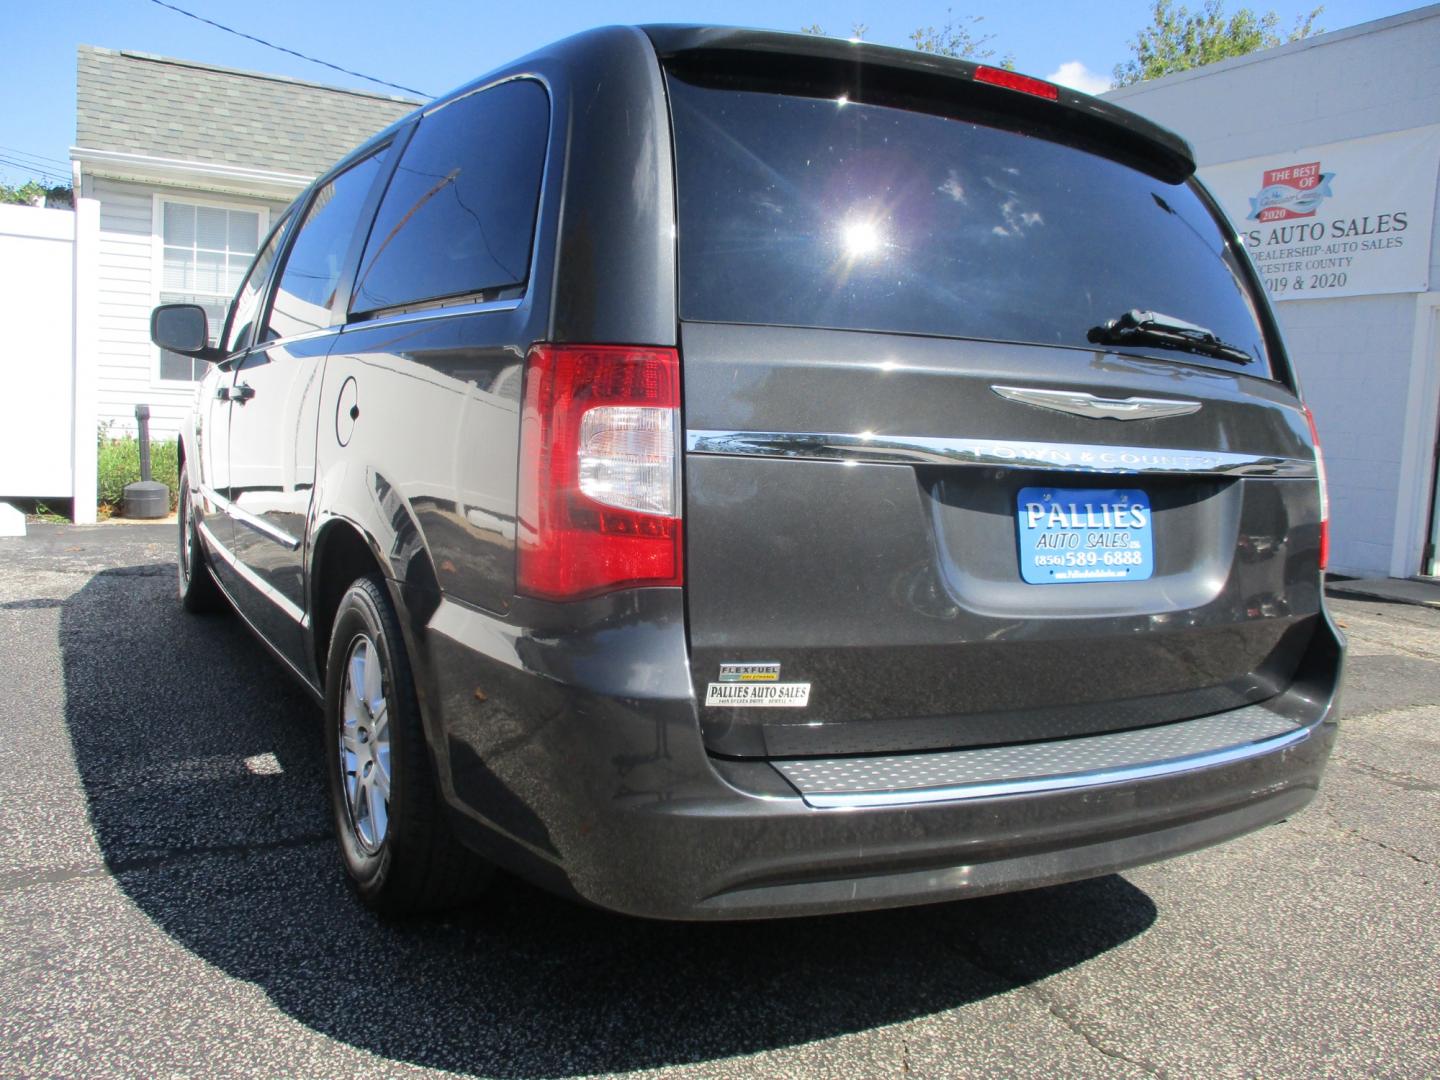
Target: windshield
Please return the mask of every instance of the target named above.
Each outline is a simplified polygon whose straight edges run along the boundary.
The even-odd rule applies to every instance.
[[[1130,309],[1154,310],[1198,324],[1259,361],[1247,373],[1266,374],[1264,335],[1226,234],[1192,186],[1166,183],[1128,166],[1067,146],[1001,128],[872,104],[695,85],[670,75],[677,165],[681,317],[688,320],[898,332],[1078,347],[1093,351],[1087,332]],[[1111,345],[1114,351],[1175,356],[1153,345]],[[1185,361],[1233,369],[1225,360],[1186,354]]]

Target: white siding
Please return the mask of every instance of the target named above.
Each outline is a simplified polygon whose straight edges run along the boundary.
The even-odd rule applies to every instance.
[[[1289,352],[1295,359],[1307,400],[1315,414],[1327,464],[1332,511],[1332,570],[1369,576],[1388,574],[1396,527],[1415,307],[1413,294],[1390,295],[1282,303],[1275,306]]]
[[[87,176],[82,181],[82,194],[100,201],[97,401],[99,422],[117,434],[135,429],[134,411],[136,404],[150,405],[152,435],[165,438],[175,437],[194,396],[193,387],[183,384],[158,379],[158,352],[149,339],[149,315],[159,295],[154,235],[154,195],[227,205],[252,206],[269,211],[271,222],[285,208],[283,203]]]

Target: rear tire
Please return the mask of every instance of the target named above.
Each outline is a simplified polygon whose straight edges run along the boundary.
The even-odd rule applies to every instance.
[[[226,606],[225,597],[210,572],[207,558],[194,521],[188,476],[188,466],[182,466],[179,475],[179,494],[177,512],[178,536],[178,591],[183,608],[190,613],[207,613],[223,610]]]
[[[364,904],[385,914],[408,914],[450,906],[476,895],[491,875],[488,863],[458,843],[446,818],[425,739],[412,675],[396,615],[381,578],[369,575],[354,582],[339,603],[331,635],[326,670],[325,746],[333,820],[346,871]]]

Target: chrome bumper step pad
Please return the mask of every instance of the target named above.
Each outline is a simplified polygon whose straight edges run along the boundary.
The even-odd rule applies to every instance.
[[[920,803],[1026,794],[1140,780],[1225,764],[1276,751],[1304,738],[1310,729],[1259,704],[1232,711],[1140,729],[1059,740],[983,748],[898,755],[774,761],[773,765],[800,793],[806,803],[817,808],[846,808]]]

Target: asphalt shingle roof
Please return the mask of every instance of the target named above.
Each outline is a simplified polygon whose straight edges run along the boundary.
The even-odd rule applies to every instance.
[[[415,109],[417,101],[325,86],[277,76],[219,68],[188,61],[82,45],[78,51],[77,104],[77,146],[212,164],[225,164],[311,176],[318,174],[371,135]]]

